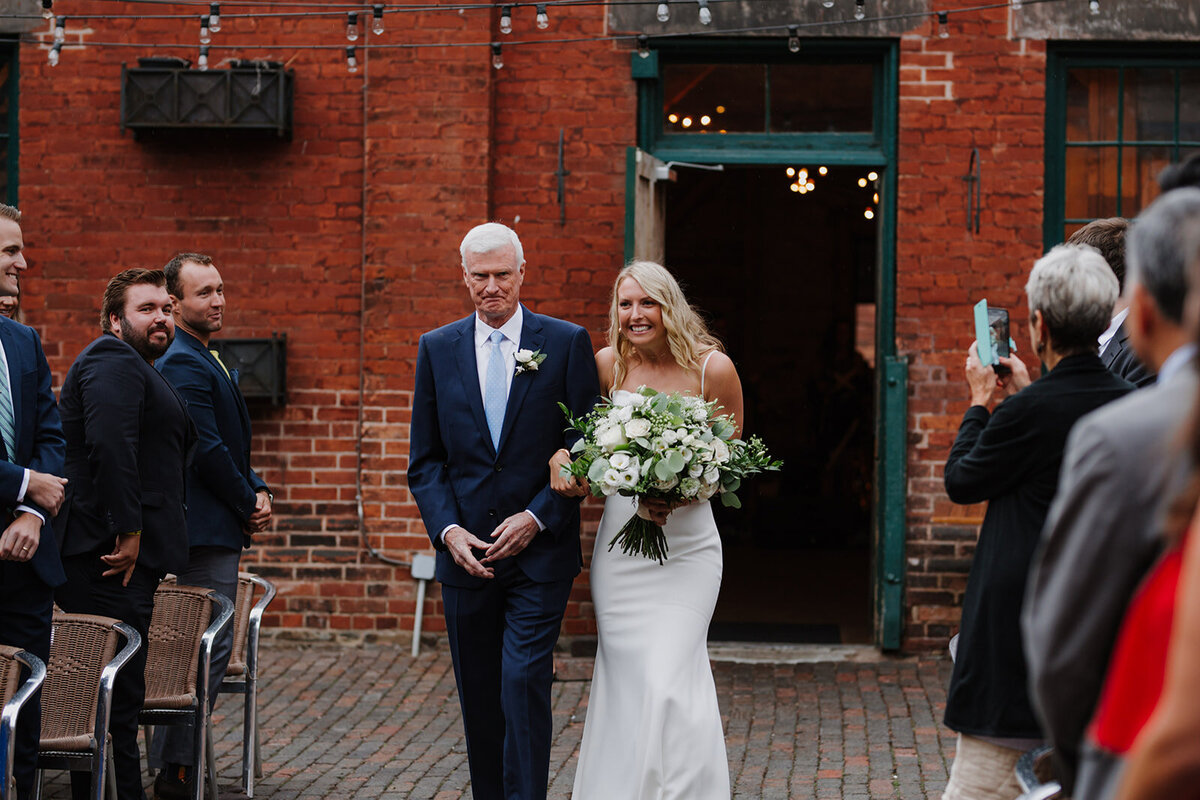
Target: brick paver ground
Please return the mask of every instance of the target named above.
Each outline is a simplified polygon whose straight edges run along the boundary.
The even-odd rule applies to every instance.
[[[777,664],[714,662],[714,670],[725,727],[734,797],[863,800],[940,798],[953,752],[953,736],[940,725],[950,663],[940,660],[886,659],[871,663],[819,663]],[[348,648],[267,643],[263,651],[260,716],[265,777],[256,784],[255,797],[285,800],[292,798],[363,798],[447,800],[470,797],[466,754],[449,654],[442,650],[411,658],[405,649],[382,645]],[[569,799],[588,698],[588,680],[557,681],[553,693],[554,734],[549,797],[555,800]],[[218,768],[222,797],[237,797],[241,728],[236,696],[222,696],[216,714]],[[63,775],[48,778],[44,798],[70,797]],[[590,675],[587,664],[571,663],[568,675]]]

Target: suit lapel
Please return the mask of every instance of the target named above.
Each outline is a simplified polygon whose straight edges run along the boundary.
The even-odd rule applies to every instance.
[[[208,347],[198,339],[185,331],[177,330],[177,338],[181,338],[183,342],[197,352],[201,360],[216,378],[221,391],[229,393],[234,406],[238,410],[239,420],[242,429],[244,442],[248,442],[250,438],[250,423],[247,406],[235,380],[236,371],[227,372],[220,362],[214,357]]]
[[[507,442],[522,404],[533,382],[537,379],[538,373],[535,371],[513,376],[499,446],[501,451]],[[522,305],[523,320],[520,344],[518,349],[539,350],[543,347],[545,340],[542,334],[540,320]]]
[[[488,445],[492,444],[491,434],[487,425],[479,383],[474,336],[474,314],[463,321],[458,330],[457,337],[453,343],[453,348],[464,396],[467,400],[476,424]]]
[[[1109,342],[1102,355],[1101,359],[1106,367],[1110,367],[1126,348],[1126,343],[1128,336],[1123,321]]]

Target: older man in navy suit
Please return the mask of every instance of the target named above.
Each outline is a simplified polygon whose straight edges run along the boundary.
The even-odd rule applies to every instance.
[[[0,535],[0,643],[25,649],[45,661],[49,658],[53,589],[65,580],[53,532],[47,522],[64,500],[63,467],[65,444],[48,366],[36,331],[0,316],[0,445],[0,506],[3,510],[3,531]],[[20,276],[27,266],[18,209],[0,204],[0,295],[17,296]],[[40,693],[23,708],[17,727],[14,769],[18,799],[31,796],[40,730]]]
[[[552,655],[573,580],[581,568],[578,499],[564,498],[550,489],[548,460],[568,443],[560,402],[580,416],[598,400],[598,380],[590,336],[579,326],[530,312],[518,302],[526,266],[522,247],[515,231],[494,222],[472,228],[461,243],[463,278],[477,312],[420,337],[411,425],[408,481],[434,546],[467,741],[473,795],[476,800],[535,800],[546,797],[551,731],[550,694]]]
[[[267,529],[272,514],[271,495],[266,484],[250,467],[251,429],[247,406],[237,384],[237,373],[226,368],[216,351],[209,349],[211,336],[222,328],[226,302],[221,274],[208,255],[186,252],[173,257],[164,268],[168,292],[172,298],[177,337],[155,366],[185,399],[199,439],[187,475],[188,566],[178,575],[179,583],[215,589],[233,601],[236,597],[240,555],[251,543],[251,534]],[[161,800],[188,797],[192,771],[191,732],[188,726],[172,726],[155,739],[150,764],[163,768],[155,782],[155,795]],[[231,625],[214,646],[209,685],[216,688],[223,679],[231,653],[233,631]],[[215,703],[215,690],[209,697]]]

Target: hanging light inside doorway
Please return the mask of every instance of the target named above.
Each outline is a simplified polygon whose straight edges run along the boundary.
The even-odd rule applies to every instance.
[[[699,22],[704,25],[709,25],[712,21],[712,13],[708,6],[708,0],[697,0],[699,9],[698,14]]]
[[[1089,8],[1090,14],[1094,16],[1100,14],[1100,4],[1099,0],[1090,0],[1089,4]]]
[[[822,4],[824,8],[828,9],[832,8],[835,4],[834,0],[823,0]]]
[[[799,29],[797,25],[792,25],[788,27],[789,34],[788,43],[788,48],[791,53],[798,53],[801,49],[801,44],[799,36]]]
[[[1011,8],[1015,11],[1020,11],[1023,5],[1022,0],[1011,0]]]
[[[873,220],[875,216],[875,211],[873,207],[867,207],[864,212],[864,218],[868,220]]]
[[[670,14],[669,4],[666,2],[660,2],[657,7],[656,13],[656,17],[659,22],[669,22]]]

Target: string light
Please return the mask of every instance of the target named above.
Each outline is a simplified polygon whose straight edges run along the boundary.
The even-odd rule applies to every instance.
[[[210,22],[210,31],[217,34],[221,29],[220,4],[215,2],[210,4],[209,16]]]
[[[832,8],[835,4],[834,0],[823,0],[822,4],[824,8],[828,9]]]
[[[1100,14],[1101,12],[1100,4],[1099,0],[1090,0],[1089,4],[1089,8],[1090,14],[1094,16]]]
[[[53,35],[53,43],[61,45],[65,40],[65,26],[67,18],[65,17],[58,17],[55,22],[55,27]]]
[[[382,35],[385,29],[384,24],[384,6],[381,4],[374,4],[372,11],[373,16],[372,27],[372,32],[376,35]]]
[[[511,6],[506,5],[501,8],[500,27],[501,34],[512,34],[512,25]]]
[[[198,69],[201,71],[207,71],[209,67],[209,47],[206,45],[202,45],[199,50],[198,65]]]
[[[791,25],[788,29],[789,33],[788,44],[789,51],[793,53],[798,53],[801,49],[801,44],[797,25]]]
[[[698,14],[699,16],[699,22],[704,25],[709,25],[712,21],[712,13],[708,6],[708,0],[697,0],[699,8]]]
[[[53,0],[41,0],[42,10],[42,17],[47,20],[51,19],[54,15],[52,10]]]
[[[856,0],[856,4],[855,8],[854,17],[856,20],[861,21],[865,18],[866,14],[865,9],[865,0]]]
[[[536,5],[536,25],[538,29],[543,30],[547,29],[549,26],[549,18],[546,3]]]
[[[1011,0],[1011,6],[1014,11],[1018,11],[1022,9],[1022,4],[1023,6],[1022,0]]]
[[[355,73],[358,71],[358,64],[355,46],[352,45],[345,48],[348,72]]]
[[[200,17],[200,27],[199,40],[201,44],[209,44],[211,41],[211,33],[210,18],[207,14]]]
[[[50,49],[48,53],[48,60],[49,66],[54,67],[58,65],[60,60],[60,55],[63,44],[60,42],[55,42]]]
[[[497,71],[503,68],[504,64],[501,44],[497,42],[491,43],[492,59],[492,65]]]
[[[644,34],[639,35],[637,40],[638,44],[638,55],[642,58],[649,58],[650,52],[648,45],[648,37]]]
[[[948,21],[948,12],[944,11],[939,11],[937,14],[938,36],[940,38],[949,38]]]
[[[348,41],[353,42],[359,38],[358,14],[354,12],[347,13],[347,20],[346,37]]]
[[[656,14],[657,21],[664,23],[669,21],[670,17],[670,13],[669,4],[666,2],[660,2],[657,7]]]

